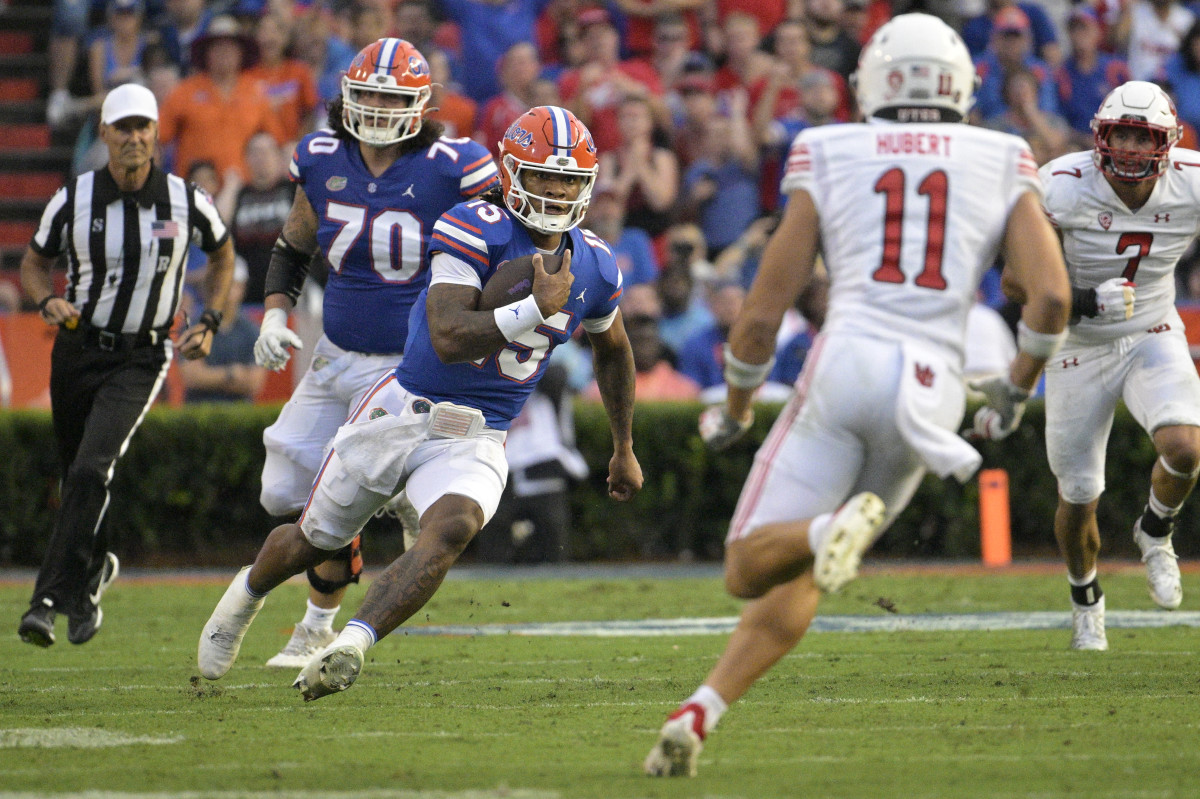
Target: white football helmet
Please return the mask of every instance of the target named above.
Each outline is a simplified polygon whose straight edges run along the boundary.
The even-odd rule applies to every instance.
[[[1091,122],[1095,145],[1093,160],[1101,171],[1117,180],[1125,182],[1137,182],[1158,177],[1167,169],[1169,151],[1179,140],[1183,132],[1173,102],[1159,86],[1145,81],[1129,81],[1116,88],[1107,95]],[[1108,144],[1109,135],[1114,128],[1124,126],[1150,130],[1154,138],[1155,148],[1151,151],[1115,149]]]
[[[857,70],[851,78],[863,116],[907,121],[962,121],[974,102],[974,95],[979,83],[971,57],[960,36],[948,25],[936,17],[921,13],[910,13],[897,16],[879,28],[861,51]]]

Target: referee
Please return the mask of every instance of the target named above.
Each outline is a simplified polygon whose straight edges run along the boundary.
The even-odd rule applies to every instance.
[[[169,333],[181,296],[190,241],[196,241],[209,255],[206,289],[211,306],[182,334],[178,346],[185,359],[206,357],[225,311],[235,256],[228,233],[209,196],[189,183],[156,167],[152,159],[157,140],[158,110],[154,95],[145,87],[127,83],[111,90],[102,104],[99,134],[109,153],[107,166],[76,178],[53,196],[21,264],[21,284],[47,324],[59,327],[51,356],[50,392],[54,427],[62,469],[61,504],[28,610],[19,622],[20,639],[45,648],[53,644],[56,613],[68,615],[68,640],[78,645],[91,639],[101,624],[100,596],[117,575],[118,559],[108,551],[104,519],[114,467],[162,386],[175,348]],[[55,295],[49,269],[63,252],[69,260],[65,296]]]

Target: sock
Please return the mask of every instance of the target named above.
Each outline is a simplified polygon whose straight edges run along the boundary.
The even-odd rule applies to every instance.
[[[823,543],[833,517],[833,513],[825,513],[814,517],[810,522],[808,530],[808,539],[811,552],[815,554]]]
[[[339,646],[347,644],[355,646],[364,653],[377,642],[378,636],[374,629],[368,624],[358,619],[351,619],[345,626],[332,646]]]
[[[1068,573],[1072,601],[1077,605],[1086,606],[1094,605],[1104,596],[1097,578],[1097,571],[1094,567],[1089,573],[1082,578],[1076,578]]]
[[[701,685],[694,694],[684,702],[684,706],[691,704],[699,704],[704,710],[704,731],[706,735],[714,729],[723,713],[728,709],[728,705],[714,689],[706,685]]]
[[[340,608],[340,605],[330,609],[321,608],[315,605],[310,598],[307,602],[307,610],[301,624],[311,629],[322,630],[331,629],[333,621]]]
[[[1168,507],[1159,500],[1151,487],[1148,503],[1140,521],[1140,528],[1146,535],[1154,537],[1165,537],[1172,534],[1174,526],[1174,519],[1181,507]]]
[[[246,570],[240,580],[246,592],[251,598],[256,600],[264,598],[270,592],[257,592],[250,588],[248,581],[250,570]]]

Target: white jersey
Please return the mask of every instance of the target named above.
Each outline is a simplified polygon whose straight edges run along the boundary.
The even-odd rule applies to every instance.
[[[1036,164],[1026,142],[1016,136],[961,124],[873,122],[866,124],[841,124],[806,129],[793,142],[781,188],[786,192],[804,190],[812,197],[820,220],[821,245],[831,282],[828,316],[823,331],[908,340],[935,347],[952,367],[961,372],[966,324],[981,278],[996,260],[1011,209],[1023,193],[1041,193]]]
[[[1137,285],[1132,319],[1117,322],[1085,317],[1071,328],[1071,340],[1080,343],[1103,343],[1165,324],[1180,324],[1175,309],[1175,266],[1200,229],[1200,152],[1175,147],[1170,153],[1170,168],[1158,179],[1148,202],[1136,211],[1130,211],[1095,165],[1090,151],[1065,155],[1043,166],[1041,172],[1045,190],[1044,209],[1061,236],[1072,287],[1093,288],[1110,279],[1123,276]]]

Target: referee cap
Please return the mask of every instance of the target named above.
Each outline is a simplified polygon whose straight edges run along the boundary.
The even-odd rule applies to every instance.
[[[153,93],[147,88],[137,84],[130,83],[121,85],[111,90],[104,99],[101,111],[101,119],[106,124],[111,124],[128,117],[142,117],[157,121],[158,117],[157,101]]]

